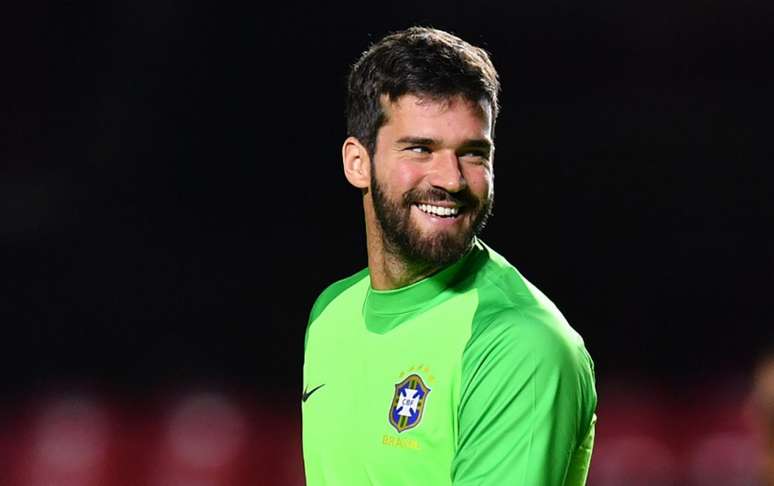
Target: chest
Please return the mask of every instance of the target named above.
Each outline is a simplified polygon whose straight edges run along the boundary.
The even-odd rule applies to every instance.
[[[305,458],[306,464],[318,462],[325,468],[338,463],[357,464],[368,477],[386,477],[416,469],[426,476],[436,470],[440,478],[447,478],[457,439],[457,410],[460,388],[460,370],[462,354],[467,341],[476,303],[475,295],[463,295],[410,318],[387,333],[379,334],[368,331],[361,312],[347,313],[335,308],[321,315],[310,329],[305,353],[304,380],[307,391],[319,386],[302,404]],[[358,310],[357,304],[346,307]]]

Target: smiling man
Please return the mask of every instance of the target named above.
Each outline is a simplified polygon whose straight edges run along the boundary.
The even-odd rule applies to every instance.
[[[592,362],[579,335],[568,324],[552,302],[477,237],[491,213],[494,193],[494,128],[498,110],[499,81],[487,53],[456,37],[435,29],[413,28],[387,36],[369,49],[351,69],[348,86],[348,135],[341,149],[346,180],[362,191],[369,267],[328,287],[313,304],[306,335],[302,402],[304,459],[308,485],[517,485],[529,486],[584,485],[593,446],[596,400]]]

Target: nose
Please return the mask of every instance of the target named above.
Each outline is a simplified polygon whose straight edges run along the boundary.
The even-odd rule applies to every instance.
[[[450,193],[456,193],[464,190],[467,186],[467,182],[462,173],[459,159],[456,153],[452,151],[439,151],[434,162],[429,179],[430,184],[434,186],[445,190]]]

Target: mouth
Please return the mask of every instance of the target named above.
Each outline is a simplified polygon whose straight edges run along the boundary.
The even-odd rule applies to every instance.
[[[464,212],[463,207],[459,206],[440,205],[425,203],[414,203],[412,205],[425,214],[439,218],[448,219],[456,219]]]

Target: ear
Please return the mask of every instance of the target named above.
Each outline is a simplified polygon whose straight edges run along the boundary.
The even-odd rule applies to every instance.
[[[342,148],[342,155],[344,172],[345,176],[350,183],[357,188],[364,189],[370,187],[370,170],[371,166],[370,162],[370,158],[367,151],[357,138],[353,137],[348,137],[344,142]]]

